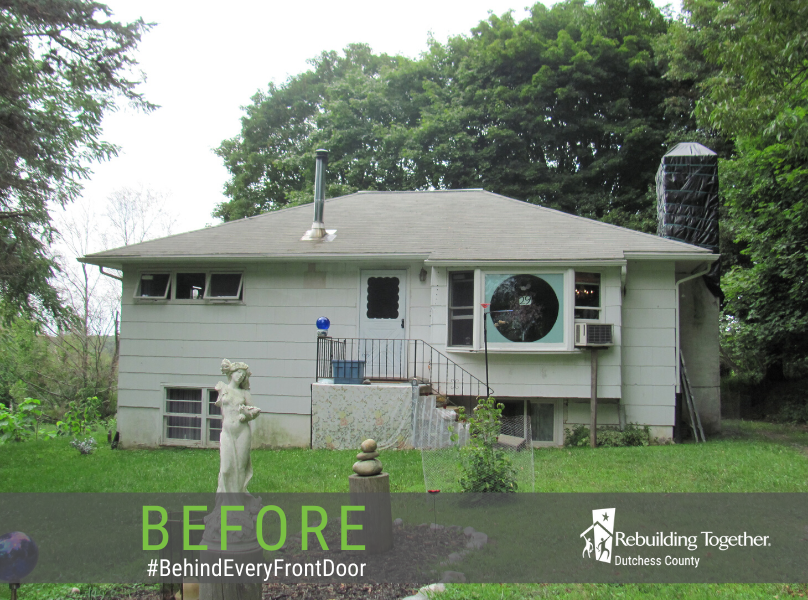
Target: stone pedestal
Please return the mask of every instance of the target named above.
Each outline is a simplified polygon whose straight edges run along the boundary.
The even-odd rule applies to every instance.
[[[387,473],[370,476],[360,476],[355,474],[349,475],[349,487],[352,506],[365,506],[365,511],[350,513],[351,523],[362,524],[362,531],[349,531],[349,543],[355,545],[361,544],[365,546],[365,551],[377,553],[389,551],[393,545],[392,529],[393,531],[389,478]]]

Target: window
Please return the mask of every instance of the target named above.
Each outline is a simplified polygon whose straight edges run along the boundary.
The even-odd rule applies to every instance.
[[[175,272],[147,272],[141,274],[134,298],[141,300],[166,300],[173,301],[178,300],[187,303],[215,301],[220,302],[234,302],[243,301],[243,273],[237,272],[173,271]]]
[[[158,299],[166,299],[170,294],[170,283],[171,277],[170,273],[141,273],[138,289],[136,291],[136,296],[141,298]]]
[[[219,407],[214,406],[219,394],[216,390],[196,388],[165,388],[164,434],[165,442],[186,443],[205,446],[218,444],[221,431],[221,412]],[[203,403],[203,396],[208,401]]]
[[[369,277],[367,284],[367,318],[372,319],[397,319],[399,316],[399,291],[400,283],[398,277]]]
[[[206,280],[206,275],[203,271],[202,273],[177,273],[176,278],[176,299],[202,299],[204,295],[205,284]]]
[[[242,274],[238,273],[211,273],[209,281],[207,295],[208,299],[231,300],[242,300]]]
[[[601,312],[600,273],[590,273],[576,272],[575,277],[575,309],[574,313],[575,319],[586,320],[600,320]]]
[[[560,400],[533,400],[525,402],[531,422],[531,434],[534,447],[545,446],[557,446],[563,444],[563,436],[562,409]]]
[[[485,315],[485,331],[489,347],[506,349],[535,344],[546,349],[566,349],[564,318],[564,273],[484,273],[485,301],[489,306]]]
[[[473,342],[474,317],[473,313],[474,291],[474,272],[453,272],[449,274],[449,346],[472,346]]]

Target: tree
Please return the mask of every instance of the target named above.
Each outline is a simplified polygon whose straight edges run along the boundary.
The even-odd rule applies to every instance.
[[[478,187],[576,214],[621,223],[646,219],[652,205],[647,196],[669,129],[661,106],[668,88],[654,62],[653,39],[665,31],[666,23],[662,14],[648,0],[600,0],[590,6],[579,0],[570,0],[551,7],[535,4],[528,19],[516,24],[510,15],[489,18],[474,29],[465,57],[458,64],[454,94],[430,108],[423,126],[440,132],[433,157],[447,166],[443,187]]]
[[[58,265],[47,250],[55,234],[47,205],[64,206],[75,199],[81,191],[81,180],[90,176],[90,162],[109,158],[117,153],[117,147],[100,140],[103,114],[114,109],[116,100],[123,97],[140,110],[155,109],[136,89],[143,75],[133,72],[137,64],[133,56],[142,34],[150,28],[142,19],[126,24],[108,20],[112,13],[104,4],[82,0],[0,0],[0,296],[6,321],[18,314],[63,320],[68,317],[51,282]]]
[[[808,144],[808,6],[796,0],[686,0],[683,27],[696,42],[706,65],[695,112],[701,127],[714,129],[733,141],[735,150],[731,158],[721,162],[721,185],[734,241],[741,249],[742,257],[723,278],[728,354],[751,375],[776,380],[808,373],[808,257],[805,252],[808,235]]]
[[[365,45],[348,46],[343,56],[323,52],[310,70],[253,97],[238,137],[224,142],[218,150],[231,174],[225,193],[232,199],[220,205],[215,215],[227,220],[252,215],[310,199],[313,174],[312,150],[319,147],[329,148],[329,193],[366,189],[385,190],[478,187],[578,214],[650,229],[654,200],[647,195],[670,127],[662,105],[668,87],[654,62],[653,39],[666,30],[666,20],[649,0],[599,0],[592,6],[580,0],[566,0],[549,9],[538,3],[529,18],[517,24],[509,14],[484,21],[467,36],[458,36],[443,44],[431,40],[428,50],[418,60],[374,54]]]
[[[178,217],[167,208],[169,195],[144,186],[137,188],[125,187],[114,190],[107,199],[106,217],[110,227],[102,236],[104,245],[109,248],[134,244],[158,237],[170,236]],[[85,254],[76,254],[77,257]]]

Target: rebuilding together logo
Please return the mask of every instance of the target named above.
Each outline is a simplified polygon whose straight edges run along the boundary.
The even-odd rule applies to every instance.
[[[580,534],[585,544],[582,554],[583,558],[593,558],[598,561],[616,565],[643,566],[687,566],[698,568],[700,557],[692,556],[627,556],[613,555],[617,547],[650,549],[663,547],[682,548],[692,552],[698,550],[700,536],[706,549],[713,547],[721,551],[725,551],[732,547],[758,547],[771,546],[770,536],[756,536],[746,533],[731,535],[718,535],[711,531],[701,531],[700,535],[683,535],[676,532],[656,532],[649,535],[643,535],[638,532],[628,535],[621,531],[615,531],[615,508],[592,510],[592,524]]]
[[[595,559],[602,562],[610,563],[612,554],[614,527],[615,508],[610,508],[606,509],[592,510],[593,521],[592,525],[579,535],[585,539],[585,547],[582,555],[592,559],[592,552],[595,551]]]

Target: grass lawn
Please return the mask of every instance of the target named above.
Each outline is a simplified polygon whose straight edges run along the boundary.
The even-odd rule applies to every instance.
[[[808,492],[808,428],[725,420],[724,435],[703,445],[688,444],[639,448],[585,448],[545,450],[535,452],[536,492]],[[215,492],[218,469],[218,454],[212,450],[170,449],[111,451],[104,443],[92,456],[82,456],[69,446],[66,439],[0,445],[0,492]],[[442,597],[448,600],[479,598],[483,600],[529,598],[625,599],[658,597],[686,599],[712,597],[743,598],[808,597],[808,585],[552,585],[538,584],[526,585],[452,585]],[[354,457],[354,451],[257,450],[252,453],[254,476],[249,489],[254,492],[348,492],[347,480]],[[424,492],[420,452],[416,451],[387,451],[380,457],[391,476],[391,488],[397,492]],[[21,588],[20,600],[45,600],[66,597],[71,586],[30,586]],[[1,586],[0,598],[8,597],[7,587]]]

